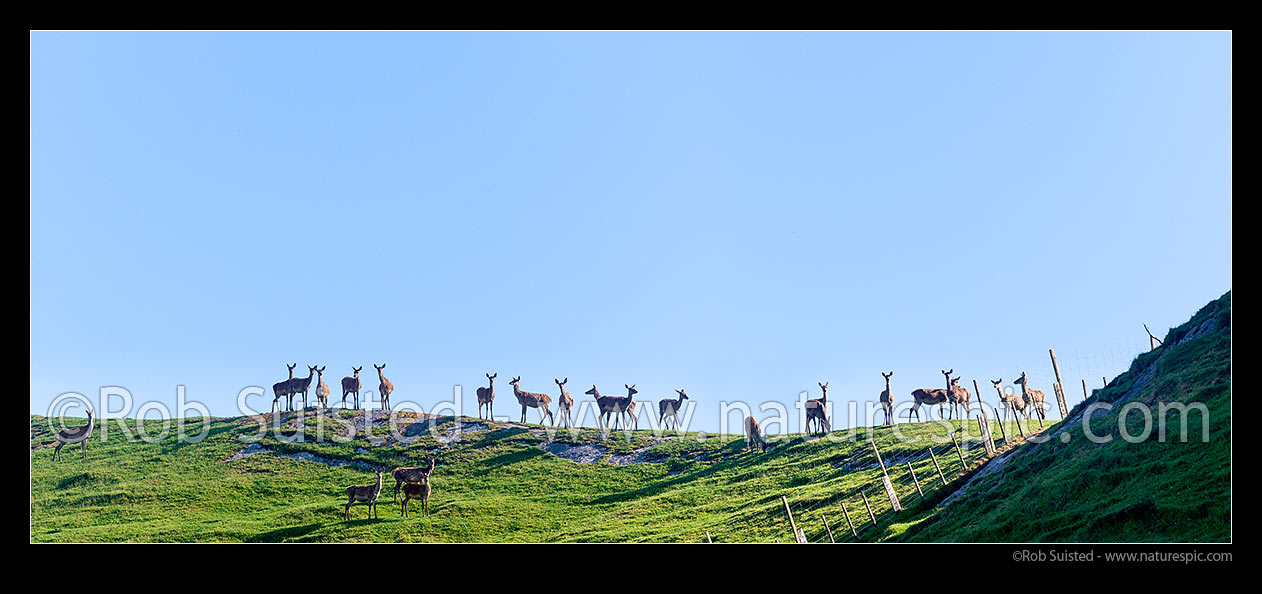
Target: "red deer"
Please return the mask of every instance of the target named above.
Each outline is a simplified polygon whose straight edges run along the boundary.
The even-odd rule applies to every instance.
[[[768,447],[768,444],[761,433],[759,423],[751,416],[747,416],[744,422],[746,449],[749,450],[756,446],[765,453]]]
[[[880,393],[879,400],[885,415],[885,425],[891,425],[893,416],[892,412],[893,406],[892,391],[891,393],[890,382],[893,372],[892,371],[887,374],[885,373],[880,374],[884,377],[886,385],[885,390]]]
[[[273,385],[274,399],[273,401],[272,412],[275,412],[279,406],[279,400],[283,397],[289,396],[289,390],[291,383],[294,378],[294,371],[297,365],[296,363],[291,365],[287,365],[289,374],[289,378],[281,382],[278,382]]]
[[[919,414],[918,410],[921,405],[939,405],[940,417],[942,413],[942,405],[950,401],[950,376],[954,369],[949,371],[943,370],[942,372],[947,382],[948,389],[916,389],[911,393],[914,403],[909,411],[908,418],[909,422],[912,414],[914,412],[919,420]]]
[[[963,418],[967,418],[971,396],[970,392],[959,384],[959,377],[950,378],[950,401],[951,417],[953,419],[957,405],[962,405],[963,411]]]
[[[341,382],[343,393],[342,405],[345,409],[345,401],[348,395],[354,395],[354,406],[357,411],[359,407],[358,400],[362,384],[360,377],[362,366],[359,367],[353,367],[353,375],[342,378]]]
[[[619,403],[619,414],[617,422],[621,428],[623,425],[623,415],[629,416],[633,428],[638,428],[638,418],[635,413],[635,408],[636,404],[632,398],[638,391],[634,385],[629,385],[623,384],[628,391],[628,395],[625,399],[621,399]]]
[[[400,486],[409,483],[420,483],[427,482],[429,476],[435,468],[435,460],[430,457],[428,466],[408,467],[402,467],[396,468],[391,472],[392,477],[396,479],[393,501],[397,503]]]
[[[594,384],[590,390],[585,391],[585,394],[593,396],[595,398],[599,411],[598,423],[602,429],[608,429],[608,416],[615,413],[620,413],[622,397],[601,396]]]
[[[378,371],[380,383],[379,384],[379,391],[381,396],[382,406],[382,410],[390,410],[390,396],[394,389],[392,382],[385,377],[382,370],[385,368],[386,364],[378,365],[374,364],[375,369]]]
[[[807,415],[806,428],[809,434],[812,421],[816,421],[816,425],[820,432],[826,433],[832,430],[827,417],[827,392],[828,382],[818,384],[823,392],[821,399],[811,399],[806,401],[806,411]]]
[[[404,496],[401,508],[401,514],[404,518],[409,517],[409,501],[413,499],[419,499],[422,504],[423,515],[428,517],[428,501],[431,491],[431,486],[428,479],[422,483],[408,483],[403,486],[403,492]]]
[[[683,400],[689,399],[683,389],[675,390],[679,396],[677,399],[666,398],[659,401],[659,426],[664,426],[665,421],[668,417],[673,420],[674,426],[678,430],[678,411],[683,405]]]
[[[554,378],[554,382],[557,384],[560,391],[560,396],[558,399],[558,409],[559,423],[567,427],[572,427],[571,412],[573,400],[570,394],[565,390],[564,386],[568,381],[568,377],[561,381]]]
[[[545,418],[552,420],[555,424],[555,420],[549,408],[552,399],[550,395],[545,394],[526,392],[522,391],[519,386],[520,376],[516,376],[510,383],[514,391],[514,395],[522,407],[521,412],[521,422],[526,423],[526,411],[527,407],[540,409],[541,420],[539,424],[543,424]]]
[[[998,394],[1000,402],[1004,405],[1003,408],[1004,419],[1006,420],[1011,409],[1013,418],[1016,418],[1017,413],[1023,414],[1028,421],[1029,417],[1025,401],[1022,396],[1015,394],[1010,395],[1003,392],[1000,386],[1002,382],[1002,378],[995,380],[991,380]]]
[[[1022,386],[1022,395],[1026,403],[1032,406],[1034,411],[1038,416],[1040,420],[1045,420],[1045,394],[1041,391],[1029,388],[1027,381],[1026,374],[1023,370],[1019,379],[1013,382]]]
[[[61,451],[64,446],[69,444],[80,443],[82,452],[82,458],[86,460],[86,444],[93,431],[94,425],[94,417],[93,412],[90,408],[87,413],[88,415],[88,424],[82,426],[62,429],[56,433],[57,444],[54,453],[54,461],[61,461]]]
[[[311,382],[313,378],[316,367],[312,366],[308,366],[309,369],[308,376],[304,378],[293,378],[289,383],[288,406],[289,410],[293,410],[292,406],[293,398],[299,394],[302,394],[303,408],[305,410],[307,403],[307,396]]]
[[[354,503],[362,503],[370,506],[370,517],[376,517],[376,512],[377,500],[382,487],[383,471],[376,471],[377,481],[375,485],[353,485],[346,488],[346,493],[349,498],[344,510],[344,520],[350,520],[349,509]]]
[[[489,381],[489,387],[478,387],[476,393],[479,409],[479,418],[484,418],[482,415],[482,410],[485,405],[487,412],[486,419],[493,419],[493,409],[494,389],[493,384],[498,373],[494,374],[485,374]]]
[[[328,408],[328,401],[330,393],[328,385],[323,382],[322,375],[327,366],[323,366],[315,371],[318,376],[317,380],[316,397],[321,408]]]

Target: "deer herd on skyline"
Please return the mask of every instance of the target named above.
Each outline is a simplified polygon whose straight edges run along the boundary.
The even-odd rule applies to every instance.
[[[571,411],[575,401],[565,387],[569,379],[553,379],[559,392],[556,414],[552,412],[553,397],[549,394],[524,391],[520,386],[521,377],[517,375],[509,383],[521,409],[520,422],[525,423],[528,408],[538,409],[541,423],[550,422],[555,426],[574,427]],[[960,377],[952,370],[941,370],[946,385],[945,389],[918,388],[911,392],[912,404],[906,416],[909,422],[913,414],[919,419],[921,406],[938,405],[939,417],[952,418],[961,410],[968,414],[972,394],[959,383]],[[327,366],[308,366],[308,377],[293,377],[297,364],[287,365],[289,378],[273,385],[273,413],[279,408],[284,397],[286,410],[292,411],[294,397],[301,395],[305,410],[308,391],[314,377],[316,381],[316,399],[321,407],[328,408],[330,391],[322,376]],[[638,428],[635,396],[638,392],[634,384],[624,384],[628,396],[604,396],[595,385],[584,393],[595,398],[600,428],[609,429],[611,420],[615,428]],[[1022,415],[1028,420],[1033,415],[1045,420],[1045,394],[1029,387],[1025,371],[1013,383],[1021,387],[1021,393],[1006,393],[1001,389],[1002,378],[990,381],[998,393],[1004,417]],[[829,433],[832,429],[827,411],[828,382],[819,383],[821,398],[806,400],[806,433]],[[658,427],[679,427],[678,414],[688,396],[683,389],[676,389],[678,397],[659,399]],[[479,419],[493,419],[494,383],[499,373],[487,373],[488,385],[476,389]],[[352,375],[342,378],[342,408],[351,397],[354,409],[359,409],[362,384],[360,378],[362,367],[352,367]],[[890,384],[893,374],[881,372],[886,384],[878,398],[887,426],[894,423],[894,400]],[[395,386],[384,375],[385,364],[374,365],[379,377],[378,389],[383,410],[390,410],[390,398]],[[759,424],[750,417],[744,422],[748,439],[753,432],[758,438],[750,439],[751,445],[761,441]]]

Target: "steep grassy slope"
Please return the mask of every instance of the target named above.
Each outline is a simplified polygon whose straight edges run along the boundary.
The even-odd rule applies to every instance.
[[[180,443],[173,434],[155,443],[128,442],[114,420],[103,444],[95,436],[83,461],[76,450],[64,450],[64,461],[54,464],[46,418],[32,416],[32,541],[704,541],[707,530],[717,542],[792,540],[780,496],[785,494],[800,511],[880,478],[864,434],[829,440],[786,439],[768,453],[745,453],[742,438],[686,436],[660,439],[643,430],[628,440],[619,432],[603,442],[595,430],[585,430],[573,440],[562,432],[549,447],[562,451],[569,444],[589,444],[602,449],[603,462],[581,463],[557,456],[538,447],[547,439],[540,427],[493,423],[488,431],[475,420],[465,419],[463,438],[444,447],[436,438],[448,438],[456,420],[442,417],[431,434],[424,419],[403,415],[406,433],[420,433],[420,440],[407,446],[389,441],[374,446],[363,438],[347,443],[290,443],[268,436],[259,441],[266,451],[231,460],[259,431],[252,418],[210,420],[208,437],[196,444]],[[371,466],[419,465],[431,451],[438,461],[430,517],[402,519],[388,492],[379,508],[380,520],[367,520],[367,508],[352,507],[352,521],[341,521],[346,485],[372,483]],[[946,424],[922,423],[899,426],[900,438],[889,428],[876,429],[872,435],[888,459],[910,458],[946,437]],[[643,456],[644,462],[621,465],[608,463],[611,456]],[[941,456],[948,477],[960,472],[959,460]],[[284,456],[295,453],[352,465],[338,466]],[[297,413],[284,414],[281,437],[292,433]],[[822,526],[813,522],[806,529],[812,540],[826,539]],[[917,462],[919,473],[931,474],[927,461]],[[203,424],[194,420],[186,432],[199,433]],[[146,422],[150,434],[161,432],[156,422]],[[982,450],[965,450],[971,464]],[[309,410],[304,417],[310,425],[317,418]],[[362,425],[363,412],[352,416]]]
[[[1190,321],[1170,331],[1159,348],[1136,358],[1130,369],[1076,408],[1047,443],[1022,445],[997,471],[980,476],[953,502],[906,529],[900,538],[921,541],[1161,541],[1190,542],[1231,540],[1231,292],[1202,308]],[[1087,438],[1086,430],[1112,441],[1097,444]],[[1184,429],[1179,410],[1170,404],[1189,406]],[[1146,434],[1144,409],[1151,411],[1152,430]],[[1092,412],[1088,425],[1081,421],[1092,405],[1105,407]],[[1147,436],[1132,443],[1123,436]],[[1130,407],[1122,425],[1118,415]]]
[[[981,468],[975,421],[904,424],[825,439],[781,438],[769,453],[744,452],[742,438],[690,435],[662,438],[645,431],[601,437],[594,429],[551,439],[540,426],[451,419],[398,413],[402,434],[415,442],[358,438],[345,442],[311,440],[311,429],[321,418],[315,411],[189,422],[187,434],[208,430],[207,438],[188,444],[172,433],[151,443],[125,439],[124,431],[161,434],[158,421],[113,420],[98,426],[84,461],[74,446],[63,451],[64,461],[53,463],[48,419],[31,416],[31,540],[36,541],[155,541],[704,542],[707,531],[716,542],[792,541],[781,496],[785,496],[810,542],[828,541],[820,516],[826,514],[838,541],[1220,541],[1230,539],[1230,293],[1169,334],[1164,347],[1138,357],[1132,367],[1059,424],[1048,423],[1049,443],[1003,444],[1009,452]],[[388,473],[378,520],[368,520],[365,507],[352,507],[352,521],[341,520],[346,486],[375,481],[370,468],[421,465],[430,454],[437,459],[430,516],[400,519]],[[1169,412],[1165,442],[1154,436],[1133,445],[1118,437],[1117,408],[1131,402],[1204,403],[1210,423],[1209,442],[1200,442],[1201,412],[1188,414],[1188,443],[1181,442],[1177,412]],[[384,416],[331,410],[323,418],[334,434],[345,435],[346,425],[371,423],[375,437],[385,435]],[[893,513],[884,495],[872,444],[878,446],[905,510]],[[1115,440],[1099,446],[1086,439],[1080,417],[1090,402],[1112,403],[1115,409],[1091,415],[1091,431]],[[1127,426],[1133,435],[1142,433],[1142,416],[1132,412]],[[280,430],[260,436],[258,420],[278,422]],[[307,441],[294,441],[299,418],[309,427]],[[555,455],[594,455],[600,462],[581,463]],[[852,537],[842,514],[843,503],[859,534]],[[866,513],[864,495],[875,512],[875,526]],[[1010,421],[1003,432],[1014,439],[1018,428]],[[947,433],[955,434],[964,451],[958,454]],[[451,440],[457,423],[465,429],[459,440]]]

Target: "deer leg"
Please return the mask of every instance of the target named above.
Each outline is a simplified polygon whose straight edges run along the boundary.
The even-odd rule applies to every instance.
[[[86,446],[87,440],[86,438],[81,442],[82,454],[82,459],[86,459]]]
[[[56,461],[60,460],[60,454],[61,450],[64,445],[65,444],[59,441],[56,447],[53,458],[55,462]]]

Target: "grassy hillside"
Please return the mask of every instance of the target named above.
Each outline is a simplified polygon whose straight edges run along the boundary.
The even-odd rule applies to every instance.
[[[123,439],[142,425],[151,436],[162,432],[158,421],[115,420],[98,424],[84,461],[75,446],[63,450],[64,461],[53,463],[48,418],[31,416],[31,540],[36,541],[148,541],[705,542],[707,531],[715,542],[792,541],[783,496],[810,542],[827,542],[824,514],[837,541],[1226,540],[1230,535],[1230,297],[1229,293],[1169,335],[1164,348],[1144,356],[1090,401],[1205,402],[1211,414],[1211,441],[1182,443],[1168,440],[1094,445],[1084,439],[1074,410],[1069,422],[1047,425],[1048,444],[1023,443],[1013,421],[994,431],[1001,455],[984,466],[976,421],[903,424],[827,439],[783,436],[769,453],[744,452],[740,436],[655,436],[648,431],[614,432],[605,440],[593,429],[550,437],[541,426],[436,418],[400,412],[396,417],[407,442],[385,438],[385,414],[372,415],[373,439],[362,435],[346,443],[295,439],[300,419],[310,430],[322,417],[315,411],[189,422],[185,433],[209,432],[199,443],[181,443],[173,433],[151,443]],[[374,482],[373,468],[420,465],[431,455],[437,459],[430,517],[400,518],[398,505],[390,502],[393,482],[387,473],[378,520],[367,519],[367,507],[352,506],[350,522],[341,520],[346,486]],[[364,412],[327,411],[323,423],[339,436],[346,430],[335,423],[369,423]],[[894,513],[882,487],[880,462],[884,462],[904,510]],[[1117,424],[1113,414],[1096,414],[1091,426],[1102,435]],[[259,437],[259,421],[278,423],[282,431]],[[1200,414],[1192,413],[1189,426],[1199,430]],[[843,505],[858,534],[851,536]],[[458,423],[464,429],[459,439],[451,439]],[[1070,443],[1058,441],[1062,428]]]
[[[1188,323],[1170,331],[1159,348],[1136,358],[1129,369],[1075,408],[1059,433],[1046,443],[1018,447],[999,469],[980,476],[954,501],[905,531],[901,539],[924,541],[1107,541],[1222,542],[1231,540],[1231,292],[1202,308]],[[1152,411],[1152,428],[1146,439],[1133,443],[1124,440],[1118,414],[1129,405],[1134,407],[1125,419],[1126,435],[1143,436],[1145,420],[1140,408],[1129,403],[1140,403]],[[1160,433],[1159,405],[1204,403],[1204,409],[1189,408],[1186,432],[1176,409],[1165,410],[1165,433]],[[1095,403],[1113,407],[1091,414],[1089,427],[1082,423],[1083,413]],[[1111,437],[1112,441],[1098,445],[1085,437],[1085,426],[1095,435]],[[1202,441],[1204,419],[1208,418],[1208,441]]]

